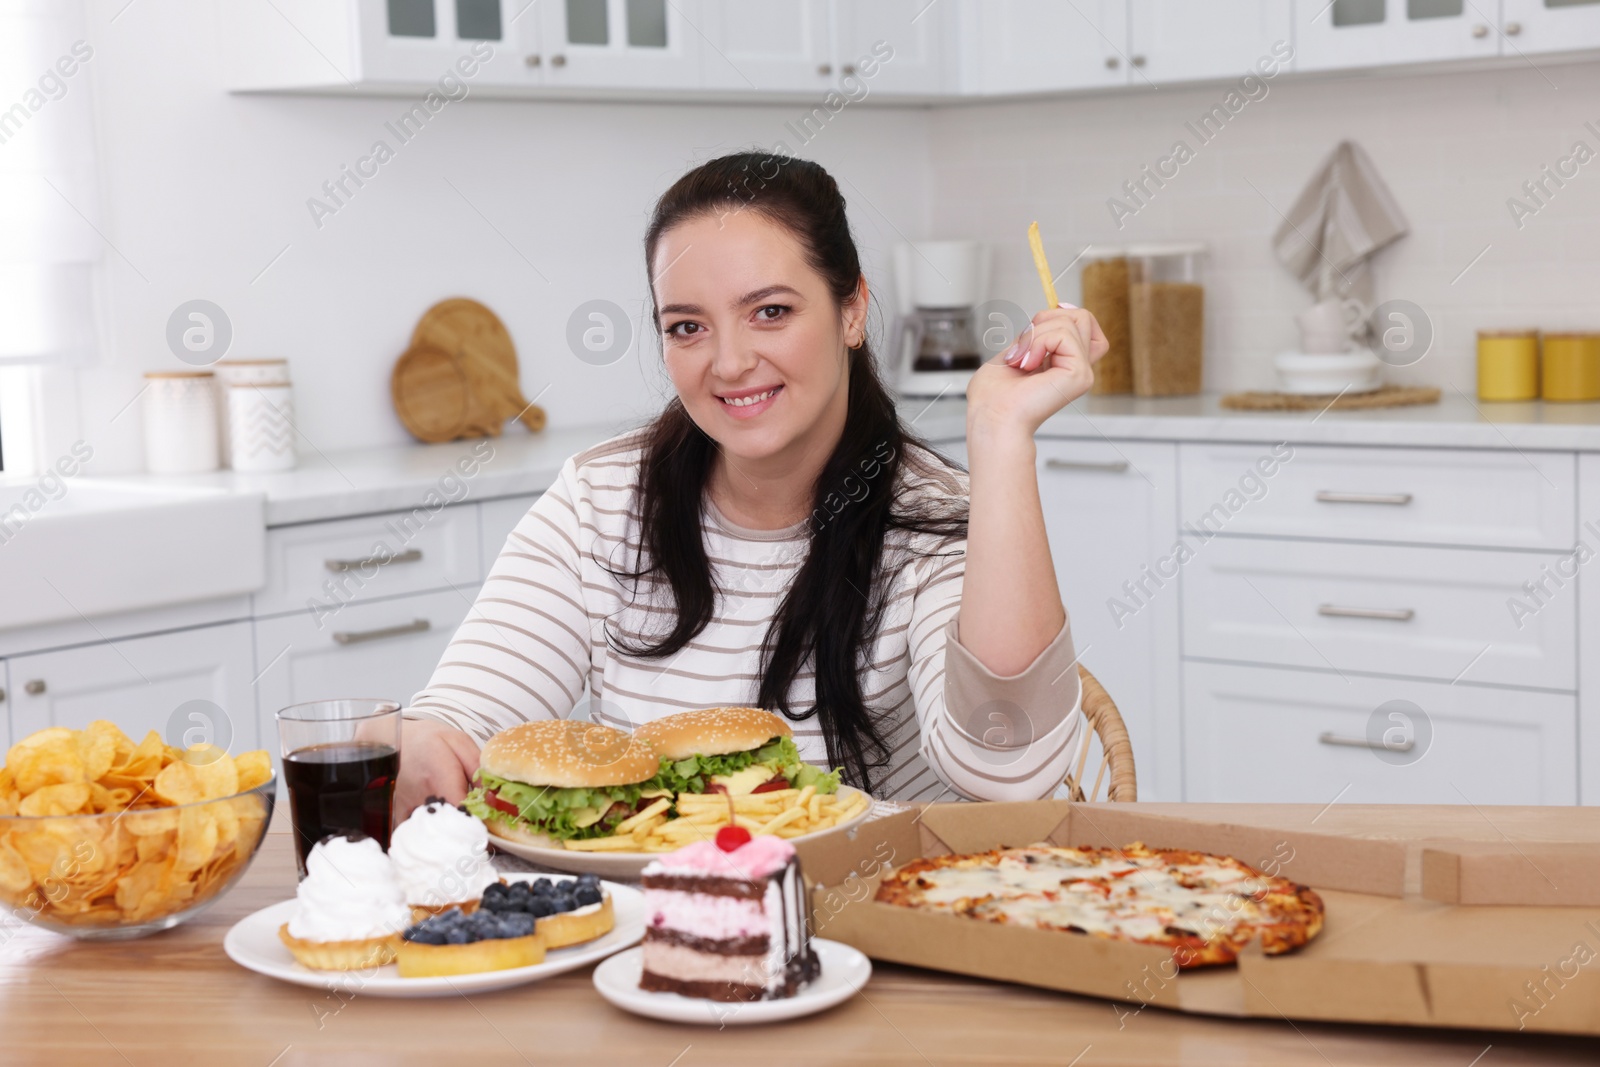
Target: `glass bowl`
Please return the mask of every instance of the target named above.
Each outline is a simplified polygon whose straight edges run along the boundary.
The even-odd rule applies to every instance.
[[[171,928],[201,912],[225,893],[248,868],[263,839],[275,804],[277,777],[236,795],[176,806],[91,814],[0,817],[0,903],[12,916],[36,926],[81,939],[132,939]]]

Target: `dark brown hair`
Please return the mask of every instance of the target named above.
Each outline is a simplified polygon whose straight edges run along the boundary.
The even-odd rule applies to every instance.
[[[887,533],[895,530],[941,535],[935,554],[956,554],[966,534],[967,501],[954,506],[924,499],[897,500],[897,479],[907,465],[937,477],[932,465],[944,463],[902,426],[867,341],[849,351],[848,410],[842,436],[818,478],[809,530],[810,547],[765,636],[757,703],[796,721],[818,718],[831,765],[843,766],[848,781],[870,791],[875,770],[888,764],[881,710],[866,706],[861,685],[894,576],[915,557],[903,548],[886,553]],[[634,568],[622,576],[670,587],[677,609],[670,629],[656,639],[625,640],[608,630],[608,640],[622,652],[652,658],[673,655],[703,630],[712,618],[717,596],[701,531],[702,507],[717,450],[675,397],[646,431],[640,478],[640,537]],[[784,228],[802,243],[809,265],[826,280],[838,308],[859,297],[860,259],[846,219],[845,202],[834,179],[816,162],[751,151],[713,159],[684,174],[658,200],[645,237],[646,266],[650,272],[663,233],[689,219],[750,209]],[[793,681],[809,662],[814,667],[816,701],[811,707],[793,707],[789,696]],[[652,276],[652,318],[660,329]]]

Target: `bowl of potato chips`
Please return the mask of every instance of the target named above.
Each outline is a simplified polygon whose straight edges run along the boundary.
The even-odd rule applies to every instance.
[[[57,726],[36,732],[10,748],[0,772],[0,902],[16,919],[86,940],[135,938],[179,925],[221,897],[246,870],[262,840],[273,809],[276,786],[269,757],[263,749],[234,756],[211,744],[175,749],[153,730],[137,744],[112,723],[97,720],[81,731]]]

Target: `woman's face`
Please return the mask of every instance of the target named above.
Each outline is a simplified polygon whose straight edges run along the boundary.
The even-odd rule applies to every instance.
[[[688,219],[664,233],[658,242],[652,269],[666,367],[684,407],[697,425],[731,457],[753,462],[808,452],[808,445],[829,452],[843,427],[847,403],[848,347],[860,343],[867,304],[865,284],[851,304],[837,308],[824,279],[807,263],[800,243],[784,228],[751,209]]]

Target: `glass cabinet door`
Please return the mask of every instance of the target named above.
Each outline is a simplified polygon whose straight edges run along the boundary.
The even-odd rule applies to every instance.
[[[1505,54],[1579,50],[1600,48],[1600,0],[1502,0],[1502,31],[1505,35]]]
[[[670,0],[537,0],[543,41],[544,84],[548,86],[699,88],[700,32],[690,26],[681,5]]]
[[[441,79],[447,79],[438,93],[453,100],[476,84],[515,84],[527,81],[530,73],[522,64],[525,51],[536,51],[537,19],[530,13],[518,19],[519,0],[358,0],[361,32],[362,80],[404,82],[440,86]]]
[[[1333,0],[1329,3],[1300,3],[1296,5],[1296,69],[1300,71],[1345,68],[1500,55],[1501,36],[1496,21],[1499,3],[1468,0]]]

